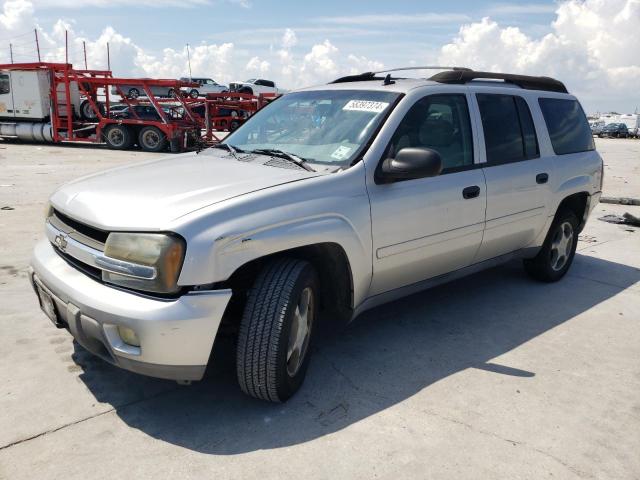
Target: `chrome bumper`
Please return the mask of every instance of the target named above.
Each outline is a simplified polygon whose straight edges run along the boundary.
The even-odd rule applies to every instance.
[[[72,267],[56,253],[49,241],[45,239],[36,245],[32,259],[32,281],[52,296],[62,323],[83,347],[107,361],[125,369],[155,377],[179,380],[200,380],[204,374],[220,322],[231,296],[231,290],[194,291],[175,299],[167,300],[151,298],[104,285]],[[140,341],[140,347],[131,346],[123,342],[118,333],[117,326],[127,326],[135,331]]]

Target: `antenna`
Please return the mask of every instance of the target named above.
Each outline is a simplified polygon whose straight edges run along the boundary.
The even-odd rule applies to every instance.
[[[110,58],[110,47],[109,42],[106,43],[107,53],[107,66],[108,71],[111,71]]]
[[[10,53],[11,62],[12,64],[14,63],[13,56],[13,50],[11,42],[9,45]]]
[[[37,48],[38,62],[41,62],[40,48],[39,45],[38,35],[37,28],[34,29],[34,30],[36,46]]]
[[[189,78],[190,81],[192,81],[192,73],[190,59],[190,46],[187,42],[186,46],[188,59]]]
[[[87,62],[86,47],[86,43],[83,39],[83,46],[84,60],[85,70],[88,70]]]

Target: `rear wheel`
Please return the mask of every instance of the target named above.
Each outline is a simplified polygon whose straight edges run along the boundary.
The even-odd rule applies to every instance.
[[[103,134],[107,144],[111,149],[122,150],[130,148],[133,144],[133,136],[129,128],[125,125],[118,124],[114,124],[106,127]]]
[[[138,138],[138,142],[140,146],[144,151],[155,152],[159,152],[165,149],[167,144],[167,137],[160,129],[154,126],[148,126],[141,129]]]
[[[127,96],[132,99],[137,99],[140,95],[140,93],[138,89],[136,88],[131,88],[132,89],[129,89]]]
[[[189,96],[194,99],[198,98],[199,97],[199,93],[198,90],[194,89],[193,89],[189,92]]]
[[[538,280],[548,282],[553,282],[561,279],[566,273],[570,267],[574,258],[578,239],[578,230],[579,222],[575,214],[569,210],[561,210],[554,220],[542,248],[536,257],[524,260],[524,267],[529,275]]]
[[[318,311],[318,276],[312,265],[307,261],[283,257],[270,263],[261,271],[249,293],[240,326],[237,350],[237,377],[242,390],[249,395],[261,399],[274,402],[283,402],[292,396],[300,387],[304,379],[309,360],[309,352]]]

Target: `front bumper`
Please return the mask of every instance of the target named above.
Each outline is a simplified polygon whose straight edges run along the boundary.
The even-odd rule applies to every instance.
[[[36,245],[32,259],[32,282],[42,288],[52,296],[62,325],[67,328],[79,344],[94,354],[115,365],[128,370],[155,377],[178,380],[200,380],[204,374],[218,328],[227,305],[231,297],[231,290],[194,291],[175,299],[167,300],[152,298],[102,284],[73,267],[57,254],[48,240],[43,240]],[[117,330],[118,325],[134,329],[140,342],[140,348],[123,343]]]

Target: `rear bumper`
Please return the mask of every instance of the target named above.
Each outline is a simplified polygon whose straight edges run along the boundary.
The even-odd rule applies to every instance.
[[[231,290],[216,290],[191,292],[176,299],[166,300],[147,297],[105,285],[89,277],[71,266],[57,254],[48,240],[42,240],[35,248],[32,260],[32,281],[51,295],[56,306],[61,323],[83,347],[107,361],[122,368],[146,375],[162,378],[180,380],[200,380],[204,374],[220,322],[231,296]],[[135,330],[141,347],[132,346],[123,342],[118,333],[117,326],[125,326]]]

